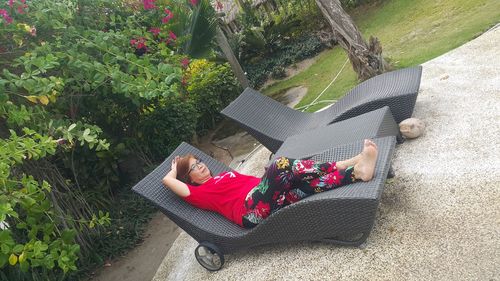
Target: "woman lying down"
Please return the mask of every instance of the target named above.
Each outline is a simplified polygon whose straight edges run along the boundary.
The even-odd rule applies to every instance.
[[[262,178],[241,174],[235,171],[226,172],[213,176],[207,166],[195,155],[176,156],[172,162],[171,169],[162,180],[163,184],[187,202],[198,208],[217,212],[237,224],[246,228],[252,228],[268,217],[272,213],[286,206],[294,203],[310,195],[350,184],[356,181],[369,181],[373,178],[378,153],[376,144],[370,140],[365,140],[361,153],[350,159],[334,162],[319,163],[312,160],[299,160],[282,157],[277,158],[267,169]]]

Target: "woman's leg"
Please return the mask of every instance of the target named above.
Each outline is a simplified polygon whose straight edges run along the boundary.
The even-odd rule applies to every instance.
[[[366,139],[361,153],[354,157],[349,159],[336,162],[316,163],[311,160],[295,160],[293,167],[293,171],[297,178],[301,180],[298,184],[298,188],[304,193],[308,195],[328,190],[351,183],[357,179],[364,181],[368,181],[372,179],[374,173],[377,156],[377,145],[372,141]]]
[[[286,195],[291,188],[295,180],[293,171],[292,170],[292,164],[295,160],[284,157],[280,157],[273,162],[267,169],[259,184],[250,191],[247,196],[245,202],[245,208],[247,209],[247,213],[243,218],[243,225],[247,228],[253,227],[269,216],[273,212],[288,204],[285,199]]]
[[[308,171],[308,177],[303,175],[304,170],[300,169],[296,170],[297,176],[300,180],[295,185],[296,188],[289,192],[287,198],[290,204],[298,201],[310,195],[328,190],[352,183],[355,179],[353,174],[354,168],[352,165],[345,168],[346,164],[351,163],[349,159],[340,164],[342,168],[339,168],[339,163],[331,162],[330,168],[324,169],[325,164],[316,164],[312,166],[312,169],[316,169],[316,171]]]
[[[335,173],[340,180],[342,174],[337,169],[336,163],[332,162],[318,163],[312,160],[297,160],[284,157],[280,157],[273,162],[268,168],[260,183],[249,192],[245,201],[245,206],[247,210],[247,214],[243,217],[243,223],[245,227],[252,227],[259,223],[273,212],[278,210],[307,196],[315,193],[321,187],[323,182],[330,180],[329,174]],[[309,182],[323,178],[317,185],[313,187]],[[295,188],[293,192],[289,191],[293,188]]]
[[[338,171],[341,173],[335,175],[335,178],[340,178],[341,184],[348,184],[346,183],[342,183],[342,178],[344,178],[346,169],[355,165],[359,161],[361,154],[358,155],[349,159],[336,162],[317,163],[312,160],[297,160],[294,162],[293,169],[294,173],[299,180],[294,185],[295,188],[289,191],[286,198],[289,204],[296,202],[310,195],[315,193],[319,185],[326,188],[323,183],[326,181],[331,181],[327,175]],[[311,182],[316,183],[315,186],[311,186]],[[349,174],[353,173],[348,170]]]
[[[268,168],[259,185],[250,191],[245,201],[245,206],[248,212],[243,218],[244,227],[253,227],[259,223],[273,212],[283,207],[315,193],[321,192],[352,183],[357,179],[365,181],[369,181],[373,177],[377,155],[377,148],[374,142],[366,139],[362,153],[350,159],[336,162],[317,163],[311,160],[297,160],[284,157],[279,158]]]

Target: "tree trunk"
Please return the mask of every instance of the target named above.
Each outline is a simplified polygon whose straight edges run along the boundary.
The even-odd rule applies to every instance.
[[[226,57],[232,69],[240,83],[243,88],[249,87],[249,82],[242,68],[234,54],[229,44],[225,35],[221,29],[218,26],[216,29],[216,40],[219,46],[222,50]]]
[[[377,38],[371,37],[368,44],[364,41],[358,29],[348,14],[342,8],[339,0],[315,0],[318,6],[331,26],[339,44],[346,50],[354,70],[361,81],[368,79],[384,72],[388,65],[382,57],[382,48]]]

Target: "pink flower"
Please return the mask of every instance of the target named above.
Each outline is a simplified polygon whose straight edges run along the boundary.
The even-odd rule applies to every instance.
[[[140,49],[147,48],[146,42],[144,37],[140,37],[137,39],[132,39],[130,40],[130,44],[136,48],[136,49]]]
[[[28,5],[24,4],[17,7],[17,12],[20,14],[25,14],[25,13],[24,9],[28,7],[26,6]]]
[[[146,42],[140,41],[136,46],[137,49],[142,49],[147,47],[145,43]]]
[[[30,30],[30,35],[34,37],[36,36],[36,30],[37,32],[36,27],[33,26]]]
[[[142,0],[144,9],[147,10],[155,9],[157,8],[154,3],[156,1],[154,0]]]
[[[316,161],[310,160],[304,160],[302,161],[305,168],[309,169],[313,168],[313,166],[315,162]]]
[[[165,43],[167,45],[168,45],[172,43],[174,43],[174,42],[177,38],[177,36],[171,31],[169,31],[169,38],[166,38]]]
[[[277,200],[280,194],[280,191],[275,191],[272,197],[272,200]]]
[[[177,36],[171,31],[169,31],[169,35],[170,39],[171,39],[175,41],[177,38]]]
[[[317,179],[313,179],[310,183],[310,186],[312,187],[316,187],[320,184],[320,180],[319,178],[315,178]]]
[[[143,37],[139,37],[139,41],[138,39],[136,47],[138,49],[146,48],[146,38]]]
[[[301,199],[295,192],[291,191],[286,194],[286,202],[287,200],[290,204],[293,203],[294,203],[300,200]]]
[[[296,173],[303,174],[312,172],[313,168],[314,161],[312,160],[302,160],[296,162],[294,167],[293,168],[294,172]]]
[[[166,24],[167,23],[173,18],[173,14],[169,9],[165,9],[164,11],[166,15],[166,16],[162,18],[162,23]]]
[[[184,58],[181,60],[181,64],[183,68],[187,68],[188,67],[190,62],[188,58]]]
[[[333,163],[327,168],[326,172],[329,173],[331,173],[335,171],[336,169],[336,165],[337,164]]]
[[[0,14],[3,18],[7,24],[11,24],[13,21],[13,19],[9,16],[8,12],[4,9],[0,9]]]
[[[221,11],[222,11],[223,7],[223,5],[220,1],[216,1],[216,10]]]
[[[161,32],[160,28],[156,27],[151,27],[149,31],[154,35],[156,36],[159,35],[160,31]]]
[[[269,216],[270,211],[270,207],[269,203],[265,203],[261,201],[259,201],[255,207],[254,210],[257,215],[262,218],[265,218]]]
[[[190,0],[190,3],[194,6],[196,6],[198,4],[198,0]]]
[[[20,0],[21,4],[16,7],[17,12],[20,14],[25,14],[25,10],[24,9],[28,8],[28,5],[26,4],[26,0]],[[9,0],[8,2],[8,6],[12,9],[14,6],[15,0]]]
[[[328,185],[332,185],[337,183],[337,178],[332,172],[331,174],[327,174],[325,177],[325,178],[324,182]]]
[[[285,200],[285,195],[284,194],[280,195],[280,196],[276,202],[278,206],[282,206],[284,204]]]

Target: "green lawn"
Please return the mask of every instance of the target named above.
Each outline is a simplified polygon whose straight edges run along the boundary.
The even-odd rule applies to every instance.
[[[476,37],[493,25],[500,22],[500,0],[385,0],[378,3],[360,7],[350,12],[366,40],[372,35],[378,37],[383,47],[383,54],[392,64],[396,68],[400,68],[420,64],[459,46]],[[308,104],[326,87],[341,68],[347,57],[343,49],[337,47],[320,54],[315,64],[292,78],[277,82],[262,91],[271,96],[281,93],[289,88],[301,85],[308,87],[308,93],[296,107]],[[320,100],[338,99],[358,83],[356,77],[349,62],[336,81],[323,95]],[[324,104],[311,107],[307,111],[314,111],[324,106]]]

